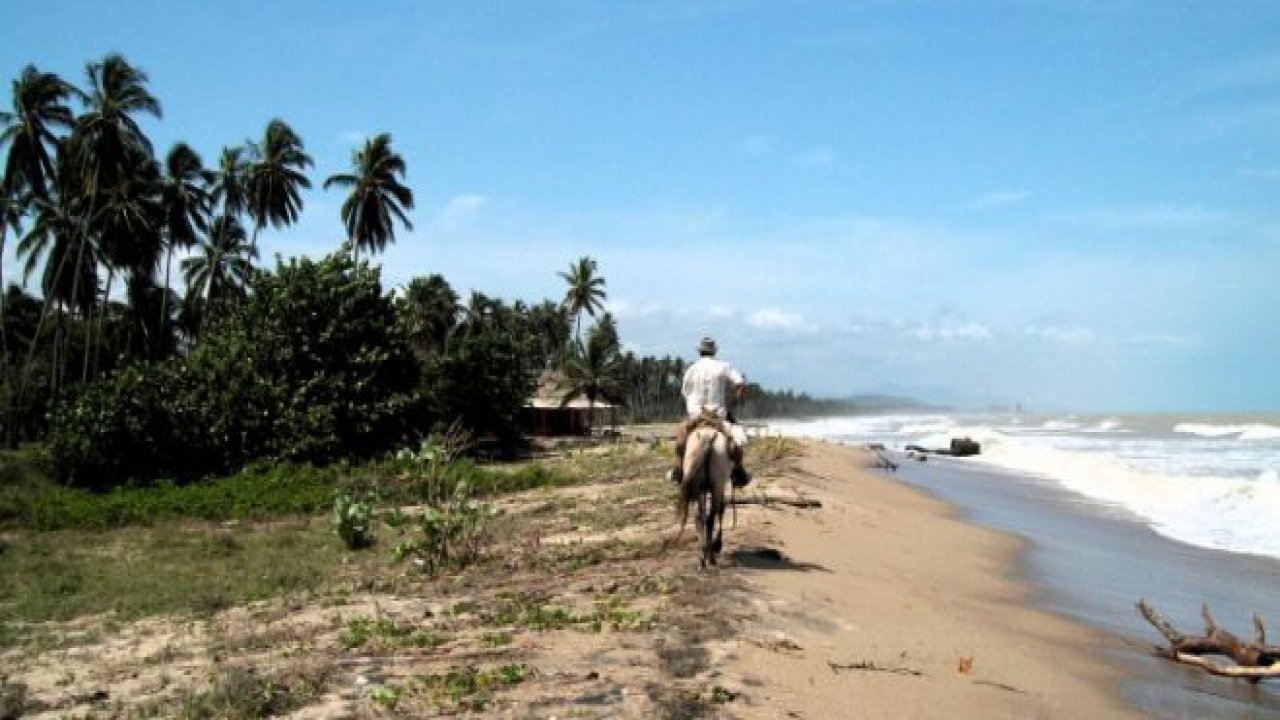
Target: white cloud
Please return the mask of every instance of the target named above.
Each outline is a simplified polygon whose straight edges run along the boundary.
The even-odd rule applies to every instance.
[[[806,322],[803,316],[774,308],[763,308],[750,314],[745,318],[745,322],[752,327],[768,330],[782,330],[808,332],[816,331],[816,327]]]
[[[922,340],[926,342],[940,341],[944,342],[961,341],[990,341],[992,336],[991,329],[986,325],[975,323],[966,323],[964,324],[929,325],[919,325],[910,332],[918,340]]]
[[[1092,343],[1096,338],[1096,334],[1091,328],[1072,326],[1029,326],[1024,331],[1027,336],[1055,344],[1076,346]]]
[[[451,198],[437,215],[433,222],[436,226],[451,227],[475,216],[487,202],[487,197],[477,194],[460,194]]]
[[[1177,205],[1151,205],[1090,210],[1061,215],[1060,219],[1105,231],[1135,231],[1144,230],[1167,231],[1201,229],[1220,224],[1231,219],[1228,215],[1197,206]]]
[[[1138,334],[1127,339],[1127,343],[1134,345],[1166,347],[1183,347],[1196,344],[1201,341],[1197,338],[1192,336],[1175,334]]]
[[[1022,202],[1030,196],[1029,192],[1022,190],[1006,190],[986,194],[972,200],[965,205],[968,210],[989,210]]]
[[[983,341],[990,340],[993,335],[991,329],[985,325],[974,323],[964,324],[926,325],[918,326],[911,331],[912,335],[921,341]]]
[[[605,309],[619,319],[626,318],[643,318],[665,313],[669,310],[660,303],[652,302],[641,304],[634,303],[624,298],[613,298],[605,301]]]

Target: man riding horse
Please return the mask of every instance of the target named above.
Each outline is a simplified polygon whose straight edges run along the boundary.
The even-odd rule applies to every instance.
[[[683,479],[683,459],[687,435],[700,424],[714,424],[728,438],[730,458],[733,463],[730,479],[737,488],[750,483],[751,477],[743,467],[743,449],[747,442],[747,435],[728,411],[726,400],[727,392],[732,389],[736,401],[741,402],[745,392],[745,377],[725,361],[716,359],[717,345],[711,337],[704,336],[698,345],[699,359],[689,366],[683,377],[682,392],[686,402],[687,418],[677,429],[674,465],[668,477],[678,485]]]

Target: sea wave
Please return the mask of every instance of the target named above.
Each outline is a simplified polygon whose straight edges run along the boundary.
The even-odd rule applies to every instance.
[[[1234,424],[1219,424],[1186,422],[1176,424],[1173,429],[1175,433],[1180,433],[1212,438],[1227,438],[1233,436],[1240,440],[1256,440],[1260,441],[1280,439],[1280,427],[1262,423]]]
[[[982,454],[959,462],[982,463],[1003,471],[1046,478],[1101,505],[1123,509],[1166,536],[1203,547],[1280,557],[1280,530],[1273,521],[1280,509],[1280,454],[1273,452],[1271,444],[1256,441],[1280,439],[1280,427],[1264,423],[1236,424],[1178,423],[1170,436],[1167,424],[1163,434],[1133,434],[1120,418],[1087,419],[1069,430],[1064,419],[1020,426],[1002,417],[913,417],[880,418],[874,423],[791,424],[786,433],[856,442],[882,442],[892,449],[902,450],[907,444],[944,449],[954,437],[969,437],[981,443]],[[1044,430],[1052,421],[1058,430]],[[859,432],[828,432],[840,428]]]

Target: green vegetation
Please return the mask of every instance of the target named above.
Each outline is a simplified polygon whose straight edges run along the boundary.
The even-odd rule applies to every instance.
[[[533,670],[526,664],[505,664],[498,666],[477,666],[471,665],[451,669],[445,672],[413,678],[406,689],[407,693],[422,697],[441,710],[469,710],[475,712],[484,711],[491,699],[492,693],[496,690],[523,682]]]
[[[577,612],[570,608],[550,603],[542,599],[522,596],[507,597],[491,618],[491,622],[495,625],[526,628],[538,632],[567,629],[598,633],[606,628],[616,631],[631,631],[647,629],[656,621],[653,617],[627,608],[620,597],[597,601],[589,612]]]
[[[251,720],[282,715],[303,706],[324,692],[329,672],[320,666],[295,668],[288,671],[259,672],[253,667],[228,666],[220,669],[212,680],[210,690],[185,698],[180,717],[184,720]]]
[[[323,523],[302,521],[274,527],[225,527],[196,528],[171,524],[88,534],[74,531],[24,534],[8,542],[0,558],[0,624],[62,620],[109,611],[121,620],[169,612],[206,614],[246,602],[291,593],[306,592],[332,579],[331,573],[342,561],[342,552]]]
[[[400,648],[433,648],[445,642],[445,638],[429,631],[400,624],[388,618],[375,618],[359,617],[349,621],[340,639],[342,645],[349,650],[364,649],[389,650]]]

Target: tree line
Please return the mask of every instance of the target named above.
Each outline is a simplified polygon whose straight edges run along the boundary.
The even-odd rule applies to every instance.
[[[267,268],[257,264],[260,234],[296,223],[314,163],[301,137],[282,119],[271,119],[257,139],[223,148],[211,166],[184,141],[160,154],[140,123],[163,115],[145,72],[117,53],[87,64],[82,87],[30,65],[11,84],[11,108],[0,112],[0,253],[14,239],[22,284],[0,272],[0,380],[5,441],[44,441],[64,481],[99,488],[125,481],[197,478],[261,460],[332,461],[374,456],[456,421],[478,434],[512,442],[520,436],[524,407],[542,370],[559,369],[568,380],[563,396],[621,405],[624,420],[649,421],[679,417],[684,360],[623,352],[615,319],[605,311],[606,285],[595,259],[583,256],[560,275],[566,284],[564,300],[525,304],[473,292],[464,301],[440,274],[416,278],[389,293],[368,258],[395,242],[397,228],[412,229],[413,191],[406,185],[407,167],[386,132],[370,138],[352,154],[350,169],[328,176],[322,187],[346,193],[339,213],[346,240],[322,260],[292,259]],[[752,388],[751,399],[761,414],[795,405],[796,396]],[[24,289],[34,279],[39,295]]]

